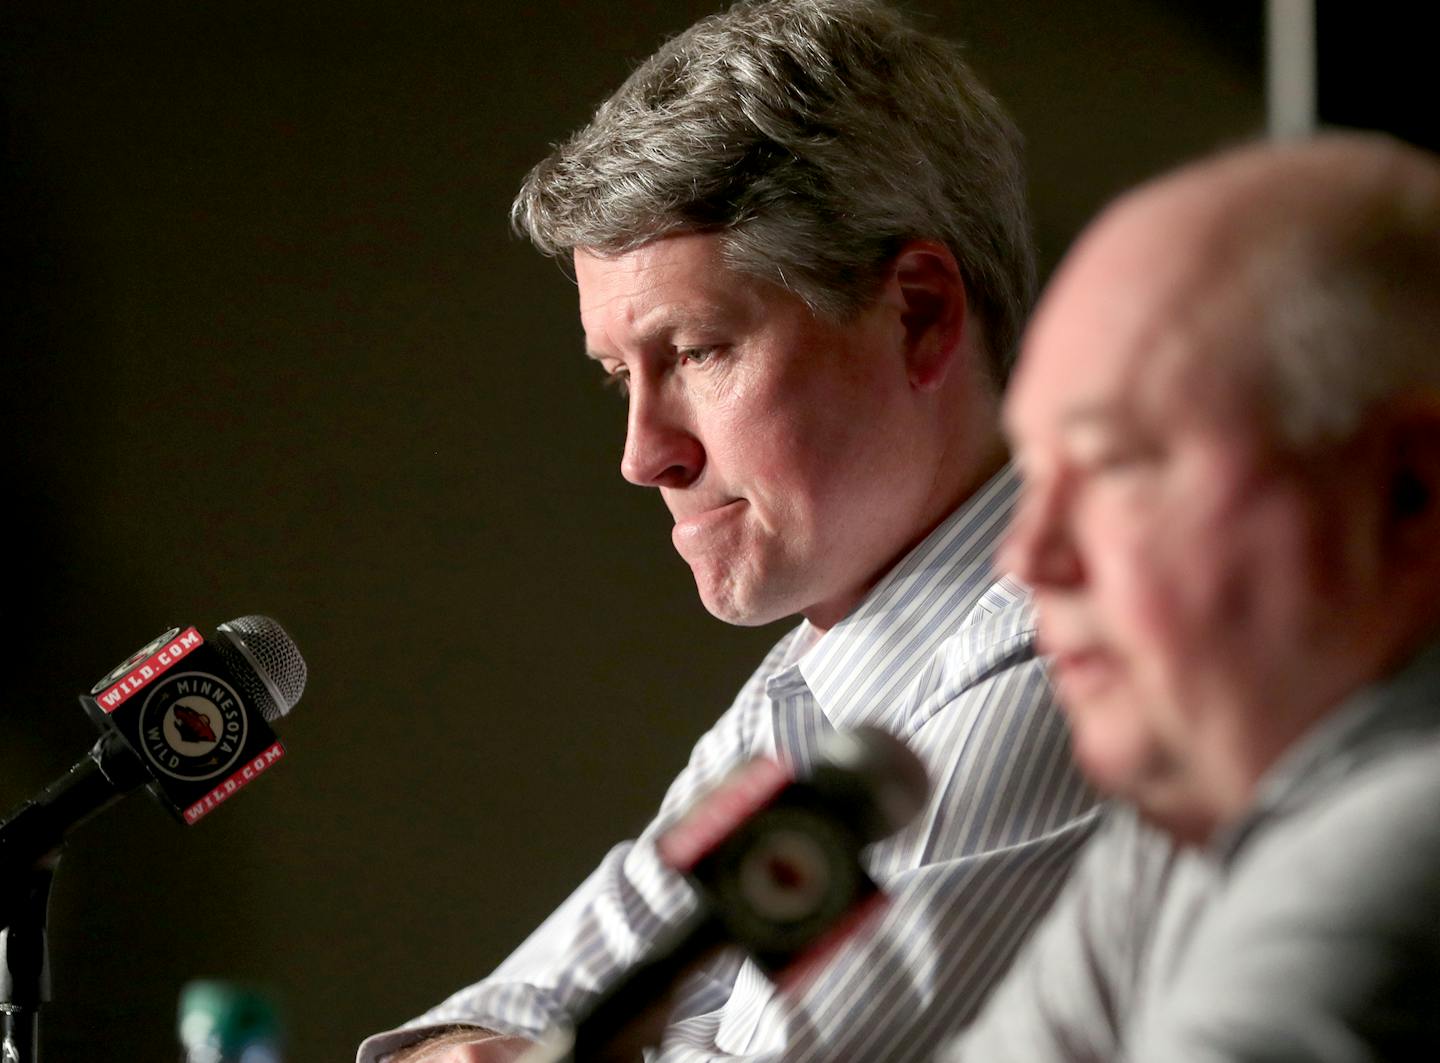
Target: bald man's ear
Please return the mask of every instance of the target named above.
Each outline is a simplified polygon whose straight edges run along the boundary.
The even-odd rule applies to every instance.
[[[901,320],[904,327],[906,369],[912,387],[927,391],[937,389],[962,357],[961,349],[967,323],[967,301],[964,283],[954,256],[942,243],[926,240],[913,240],[904,246],[893,261],[892,283],[901,308]]]
[[[1394,405],[1388,417],[1388,493],[1387,546],[1395,563],[1410,571],[1410,578],[1432,579],[1436,590],[1440,593],[1440,395],[1410,397]]]

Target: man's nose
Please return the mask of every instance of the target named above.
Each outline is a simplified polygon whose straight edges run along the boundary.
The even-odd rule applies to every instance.
[[[1042,487],[1026,487],[1021,490],[1020,500],[998,551],[997,565],[1035,589],[1073,587],[1083,580],[1083,565],[1069,525],[1069,516],[1063,492],[1054,486]]]
[[[704,448],[690,426],[687,412],[678,408],[674,398],[666,396],[655,384],[632,377],[627,423],[627,434],[621,465],[622,476],[635,485],[674,488],[688,486],[699,477],[705,462]]]

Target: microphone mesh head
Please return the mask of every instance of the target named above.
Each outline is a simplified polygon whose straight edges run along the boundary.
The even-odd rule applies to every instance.
[[[276,620],[265,616],[249,615],[225,622],[218,627],[217,633],[224,637],[216,640],[217,647],[228,660],[238,680],[259,706],[263,717],[269,722],[287,714],[301,698],[307,681],[307,667],[294,642]]]
[[[854,729],[832,732],[823,738],[820,749],[823,760],[816,773],[825,768],[833,769],[844,782],[867,842],[878,840],[902,829],[922,811],[928,800],[930,786],[924,765],[902,740],[878,728],[862,725]]]

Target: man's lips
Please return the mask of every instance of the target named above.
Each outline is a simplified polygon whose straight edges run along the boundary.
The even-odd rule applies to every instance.
[[[1049,650],[1051,672],[1062,691],[1073,694],[1091,691],[1110,679],[1116,671],[1116,658],[1101,647],[1084,647]]]
[[[1055,649],[1045,651],[1057,669],[1084,667],[1108,656],[1098,648],[1074,648],[1072,649]]]
[[[689,549],[701,548],[730,522],[738,518],[746,504],[744,498],[736,498],[683,517],[677,516],[672,532],[672,540],[677,550],[684,554]]]

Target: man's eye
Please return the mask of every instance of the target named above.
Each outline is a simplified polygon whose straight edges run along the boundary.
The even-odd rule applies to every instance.
[[[1140,444],[1122,446],[1118,445],[1098,449],[1086,455],[1077,464],[1090,476],[1113,476],[1126,475],[1153,467],[1161,456],[1160,449]]]
[[[1083,465],[1086,470],[1093,473],[1100,473],[1120,470],[1129,466],[1133,463],[1134,454],[1130,451],[1117,448],[1112,448],[1096,451],[1084,457]]]
[[[685,347],[677,348],[677,357],[681,364],[689,364],[702,365],[708,362],[719,349],[714,346],[698,346],[694,347]]]

